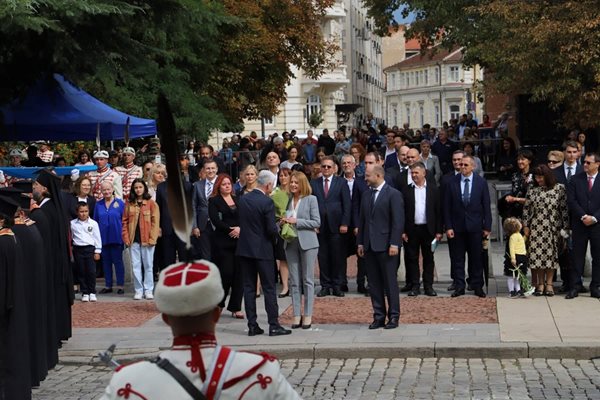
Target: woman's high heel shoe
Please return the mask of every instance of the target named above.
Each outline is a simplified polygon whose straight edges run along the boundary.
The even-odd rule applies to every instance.
[[[303,327],[303,321],[302,317],[300,317],[299,321],[296,325],[296,323],[292,324],[291,329],[297,329]]]
[[[284,298],[289,296],[290,294],[289,288],[286,292],[283,292],[278,295],[278,298]]]
[[[310,317],[306,318],[302,318],[306,321],[304,322],[309,322],[306,324],[302,324],[302,329],[304,329],[306,330],[311,328],[312,324],[312,318]]]
[[[239,319],[243,319],[245,318],[244,314],[240,311],[236,311],[238,312],[231,312],[232,318]]]
[[[538,285],[535,290],[534,295],[538,297],[543,295],[544,293],[544,285]]]
[[[554,289],[553,284],[546,284],[544,292],[544,295],[548,297],[553,297],[555,293],[554,294]]]

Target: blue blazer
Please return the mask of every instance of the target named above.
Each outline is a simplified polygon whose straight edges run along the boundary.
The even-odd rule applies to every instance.
[[[362,196],[364,192],[369,190],[368,184],[366,182],[364,176],[355,176],[352,193],[351,199],[352,203],[352,210],[350,228],[354,228],[358,227],[360,211]]]
[[[587,173],[581,173],[572,177],[567,187],[567,200],[571,216],[571,228],[575,231],[583,231],[587,227],[581,222],[581,218],[585,215],[589,215],[594,217],[600,222],[600,181],[600,173],[595,178],[591,193],[588,189]]]
[[[390,154],[386,157],[385,158],[384,165],[384,169],[387,170],[391,168],[396,168],[399,170],[400,166],[399,168],[398,154],[397,152],[393,152],[395,153]]]
[[[472,185],[469,204],[465,206],[462,200],[461,181],[461,174],[452,177],[445,186],[444,191],[444,205],[443,209],[445,229],[452,229],[456,232],[463,233],[469,233],[480,232],[484,230],[491,231],[492,220],[491,211],[489,190],[487,181],[474,173],[472,175],[473,180]]]
[[[193,184],[192,203],[194,215],[193,224],[193,228],[198,228],[202,231],[206,230],[209,226],[208,199],[205,194],[206,178],[201,180],[197,181]]]
[[[271,198],[267,196],[259,190],[256,189],[239,198],[239,217],[240,235],[237,246],[236,255],[251,258],[265,260],[274,260],[274,253],[273,249],[275,241],[278,235],[278,228],[275,221],[275,207]]]
[[[387,251],[392,244],[400,248],[402,244],[401,236],[404,231],[404,206],[403,197],[400,191],[396,190],[386,183],[382,188],[373,207],[371,203],[371,191],[368,190],[363,193],[361,201],[361,208],[358,229],[357,245],[363,245],[365,251],[382,252]]]
[[[344,225],[349,226],[351,221],[351,205],[350,192],[347,184],[344,178],[332,175],[327,198],[325,197],[323,185],[325,181],[323,177],[318,178],[311,181],[312,194],[317,198],[321,220],[321,231],[325,231],[325,223],[327,223],[329,231],[334,233],[339,232],[339,226]]]
[[[564,163],[560,165],[560,166],[553,170],[555,176],[557,180],[557,183],[560,183],[566,186],[568,184],[566,175],[564,169]],[[582,166],[578,163],[577,162],[575,169],[575,171],[573,171],[573,176],[582,172],[583,172],[583,170]]]

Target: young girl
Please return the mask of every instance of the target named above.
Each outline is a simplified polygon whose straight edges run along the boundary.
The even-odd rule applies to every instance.
[[[507,250],[505,254],[504,271],[504,275],[509,277],[507,281],[510,299],[525,295],[522,289],[526,291],[530,288],[522,288],[519,279],[519,270],[525,278],[528,267],[528,261],[524,239],[520,232],[522,228],[521,222],[516,218],[511,217],[505,220],[503,226],[508,237],[507,246]]]
[[[139,177],[133,181],[129,198],[123,217],[123,229],[122,234],[124,242],[130,249],[134,279],[135,300],[141,300],[143,295],[146,299],[153,299],[153,262],[155,246],[158,238],[160,217],[158,205],[151,198],[146,183]],[[144,271],[144,276],[142,284],[142,267]]]

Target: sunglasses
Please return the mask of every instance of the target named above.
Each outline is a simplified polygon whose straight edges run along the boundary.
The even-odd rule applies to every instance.
[[[321,165],[321,168],[328,169],[334,168],[332,167],[334,166],[329,165]]]
[[[550,164],[556,164],[560,162],[557,160],[547,160],[547,163]]]

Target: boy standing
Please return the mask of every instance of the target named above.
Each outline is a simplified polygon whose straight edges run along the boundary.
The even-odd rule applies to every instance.
[[[70,224],[73,238],[73,255],[75,260],[76,268],[78,269],[83,302],[96,301],[96,291],[95,287],[96,279],[96,266],[95,262],[100,259],[102,244],[99,227],[97,222],[89,217],[89,208],[86,202],[79,202],[77,205],[77,212],[78,218],[72,220]]]

